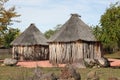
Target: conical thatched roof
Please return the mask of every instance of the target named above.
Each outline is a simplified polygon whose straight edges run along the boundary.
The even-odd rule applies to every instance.
[[[70,19],[62,26],[60,30],[49,39],[49,42],[68,42],[80,40],[89,41],[98,41],[94,38],[96,37],[93,35],[91,30],[88,25],[87,25],[80,19],[78,18],[81,17],[77,14],[70,14],[72,15]]]
[[[34,24],[31,24],[24,32],[11,43],[11,45],[49,45],[45,42],[47,42],[47,40],[42,33],[38,30]]]

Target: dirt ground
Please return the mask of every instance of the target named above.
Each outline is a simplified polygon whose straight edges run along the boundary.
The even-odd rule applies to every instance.
[[[50,61],[45,60],[47,61],[30,61],[18,62],[17,66],[18,64],[18,66],[32,68],[37,66],[42,67],[56,67],[54,66],[53,65],[48,62]],[[116,59],[107,59],[110,61],[110,65],[113,67],[118,66],[116,67],[120,67],[120,60]],[[60,64],[57,66],[62,67],[66,66],[64,65],[66,64]]]
[[[32,68],[37,66],[42,67],[55,67],[55,65],[50,64],[48,60],[44,61],[28,61],[24,62],[26,61],[22,62],[18,62],[17,66],[18,64],[18,66]],[[56,66],[60,67],[64,67],[66,65],[64,64],[60,64]]]
[[[116,67],[114,66],[120,67],[120,60],[118,59],[107,59],[110,61],[110,65],[114,67]]]

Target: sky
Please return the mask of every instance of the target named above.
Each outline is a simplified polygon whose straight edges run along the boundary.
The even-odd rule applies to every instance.
[[[106,9],[110,7],[108,6],[112,3],[114,3],[118,1],[120,0],[10,0],[5,4],[6,8],[11,8],[9,7],[15,6],[16,8],[16,12],[21,15],[19,18],[14,18],[21,21],[20,23],[14,23],[11,27],[20,29],[22,33],[31,23],[34,23],[39,30],[44,33],[46,31],[50,29],[54,29],[58,24],[63,24],[69,19],[71,15],[70,14],[76,13],[80,15],[82,20],[87,24],[90,26],[94,26],[98,24],[99,24],[100,17],[104,14]]]

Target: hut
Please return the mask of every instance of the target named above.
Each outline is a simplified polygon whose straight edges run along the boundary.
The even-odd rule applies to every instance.
[[[21,60],[44,60],[49,59],[49,47],[47,41],[47,40],[44,36],[37,28],[34,24],[31,24],[23,33],[14,40],[11,44],[13,46],[12,49],[12,54],[13,58],[15,58]]]
[[[64,63],[68,63],[81,62],[81,60],[88,59],[98,59],[102,57],[101,46],[100,42],[96,40],[95,36],[93,35],[92,31],[89,26],[84,23],[79,17],[81,17],[77,14],[71,14],[71,16],[69,20],[63,25],[62,26],[59,31],[54,34],[49,40],[48,42],[49,44],[49,59],[51,63],[55,64],[55,63],[59,64]]]

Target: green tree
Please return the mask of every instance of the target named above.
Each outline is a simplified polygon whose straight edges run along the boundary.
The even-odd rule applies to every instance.
[[[102,31],[101,27],[98,25],[94,26],[91,27],[93,31],[93,33],[97,39],[98,40],[100,40],[101,35]]]
[[[49,29],[51,30],[46,31],[44,34],[47,39],[49,39],[55,32],[56,31]]]
[[[61,26],[61,24],[59,24],[55,27],[54,27],[53,31],[52,29],[50,29],[44,33],[45,37],[48,39],[56,32],[60,30]]]
[[[6,38],[6,36],[11,29],[9,26],[13,24],[13,22],[19,22],[19,21],[12,19],[21,16],[17,14],[15,11],[15,6],[11,7],[8,9],[6,9],[4,5],[8,0],[0,0],[0,47],[5,45],[4,44],[6,44],[5,42],[7,42],[7,41],[5,41],[6,40],[5,38]],[[11,38],[15,36],[11,36]],[[9,42],[9,41],[8,42]]]
[[[4,36],[4,46],[8,48],[10,47],[10,43],[20,34],[20,30],[18,29],[10,28],[6,34]]]
[[[112,51],[116,51],[116,50],[120,49],[120,45],[119,47],[120,43],[120,3],[118,2],[114,4],[111,4],[109,8],[107,8],[105,12],[101,17],[100,22],[100,26],[98,26],[94,27],[93,31],[97,39],[101,41],[103,45],[103,47]]]

